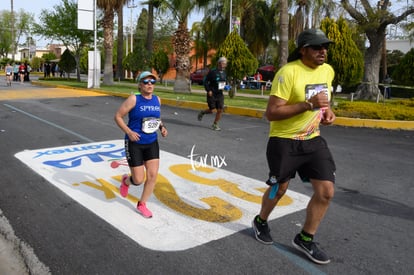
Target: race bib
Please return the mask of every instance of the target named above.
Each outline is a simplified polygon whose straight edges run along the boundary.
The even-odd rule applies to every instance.
[[[306,100],[310,99],[313,96],[317,94],[322,92],[329,96],[328,89],[328,85],[324,83],[322,84],[318,84],[306,85],[305,88],[305,96]],[[323,111],[327,109],[327,107],[323,107],[325,108],[317,108],[315,109],[320,109]]]
[[[160,118],[150,117],[146,117],[148,118],[143,118],[142,123],[142,130],[143,132],[148,134],[156,132],[159,128],[161,124],[161,120]]]
[[[225,81],[222,81],[218,82],[218,88],[219,90],[223,90],[225,88],[226,82]]]
[[[321,92],[323,92],[327,94],[328,96],[328,88],[327,84],[310,84],[305,86],[305,98],[307,99],[309,99],[313,96]]]

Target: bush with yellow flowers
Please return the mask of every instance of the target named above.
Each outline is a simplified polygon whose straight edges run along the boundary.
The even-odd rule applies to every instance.
[[[337,117],[345,117],[365,119],[395,120],[410,121],[414,121],[414,98],[409,99],[400,100],[388,100],[385,102],[379,102],[379,103],[364,101],[337,101],[332,108],[335,113]]]

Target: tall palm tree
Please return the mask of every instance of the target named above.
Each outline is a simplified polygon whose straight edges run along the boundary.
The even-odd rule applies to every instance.
[[[280,0],[279,3],[279,45],[278,64],[279,68],[286,64],[287,62],[288,57],[289,53],[288,43],[289,39],[289,23],[288,4],[288,0]]]
[[[151,53],[153,52],[154,31],[154,9],[159,8],[162,4],[164,0],[149,0],[141,3],[148,6],[148,13],[147,34],[145,47],[148,52]]]
[[[104,68],[104,73],[103,84],[108,85],[113,85],[113,47],[114,41],[113,37],[114,21],[115,12],[119,9],[120,6],[124,6],[129,0],[97,0],[97,6],[103,10],[103,17],[102,21],[104,41],[103,41],[105,61]]]
[[[189,14],[197,8],[202,6],[209,2],[207,0],[164,0],[163,4],[173,15],[178,22],[178,27],[173,36],[173,44],[176,56],[176,62],[175,66],[176,70],[176,77],[174,85],[174,92],[191,92],[190,80],[189,79],[191,65],[189,56],[191,48],[191,40],[187,25],[188,18]]]

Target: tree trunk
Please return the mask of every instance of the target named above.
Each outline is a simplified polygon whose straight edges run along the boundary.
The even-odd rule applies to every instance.
[[[108,85],[114,85],[113,78],[113,26],[114,14],[113,10],[108,10],[108,9],[104,11],[105,15],[103,18],[104,46],[105,59],[104,70],[103,84]]]
[[[289,30],[288,27],[289,23],[288,6],[287,0],[281,0],[280,3],[280,22],[279,20],[280,28],[280,32],[279,30],[280,35],[279,56],[279,68],[286,64],[287,62],[289,50],[288,47],[289,33],[288,35]]]
[[[187,93],[191,93],[191,85],[189,78],[191,65],[189,57],[191,40],[189,33],[187,29],[187,21],[185,20],[180,22],[177,30],[174,34],[173,44],[176,55],[176,77],[174,85],[174,92]]]
[[[355,98],[360,99],[372,100],[376,100],[378,96],[382,97],[380,91],[378,87],[381,56],[384,37],[386,33],[382,34],[375,33],[371,34],[367,34],[370,45],[367,50],[365,54],[364,61],[364,76],[363,83],[361,83],[357,89]]]
[[[124,44],[123,23],[123,5],[120,5],[120,6],[117,12],[118,18],[118,30],[117,53],[116,74],[116,78],[122,80],[124,80],[123,68],[122,61],[123,63],[124,51]]]
[[[153,51],[154,23],[154,6],[152,2],[153,1],[149,1],[148,6],[148,15],[147,34],[146,45],[146,49],[151,55]]]

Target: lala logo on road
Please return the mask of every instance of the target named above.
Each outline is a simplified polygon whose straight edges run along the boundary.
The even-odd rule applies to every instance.
[[[212,166],[194,165],[194,160],[163,151],[160,154],[160,167],[154,194],[147,204],[154,214],[153,218],[146,219],[136,212],[135,207],[141,195],[142,187],[131,187],[127,198],[122,198],[118,192],[122,174],[130,173],[125,158],[124,143],[122,139],[100,142],[34,150],[25,150],[14,155],[41,176],[75,200],[115,227],[141,245],[154,250],[171,251],[188,249],[232,234],[250,227],[251,221],[260,209],[261,198],[266,186],[263,182],[217,168]],[[309,201],[309,197],[289,190],[269,218],[274,219],[304,209]]]

